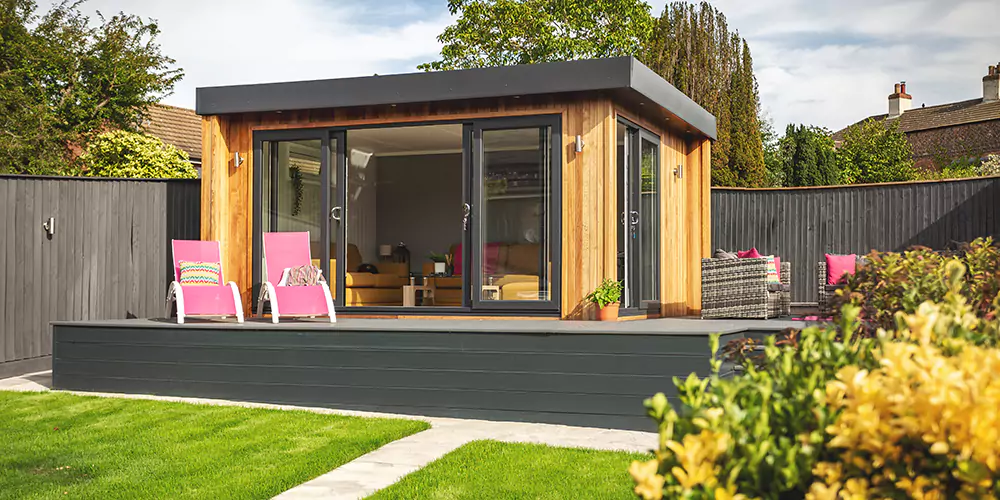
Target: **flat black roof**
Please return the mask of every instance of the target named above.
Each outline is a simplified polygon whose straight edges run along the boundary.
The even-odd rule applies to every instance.
[[[196,112],[200,115],[207,115],[384,105],[577,92],[606,91],[636,103],[654,102],[667,112],[713,140],[717,138],[715,117],[633,57],[622,57],[488,68],[307,81],[197,88],[196,93]]]

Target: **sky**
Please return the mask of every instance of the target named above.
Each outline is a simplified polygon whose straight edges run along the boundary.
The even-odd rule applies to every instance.
[[[868,116],[887,112],[887,97],[896,82],[905,81],[915,107],[982,97],[982,79],[989,65],[1000,63],[1000,0],[710,0],[727,16],[730,28],[739,30],[751,47],[763,109],[781,131],[788,123],[806,123],[836,130]],[[158,19],[162,32],[159,40],[164,53],[175,59],[186,75],[165,103],[194,108],[196,87],[413,72],[418,64],[436,59],[440,46],[435,37],[452,21],[443,0],[90,0],[82,8],[110,14],[120,11]],[[649,1],[656,15],[662,10],[665,0]]]

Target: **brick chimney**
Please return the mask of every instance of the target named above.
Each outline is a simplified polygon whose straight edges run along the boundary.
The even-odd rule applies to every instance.
[[[995,66],[990,66],[988,69],[988,74],[983,77],[983,102],[991,102],[1000,100],[1000,62]]]
[[[906,93],[906,81],[895,84],[894,89],[894,93],[889,96],[889,109],[888,118],[897,118],[906,111],[911,109],[912,103],[912,96]]]

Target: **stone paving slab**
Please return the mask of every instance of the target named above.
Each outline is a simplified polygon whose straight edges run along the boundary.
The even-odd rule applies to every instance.
[[[127,394],[65,391],[75,394],[132,399],[160,400],[201,404],[309,411],[317,413],[380,418],[398,418],[425,421],[431,423],[431,428],[388,444],[312,480],[295,487],[274,498],[282,500],[353,500],[365,497],[398,481],[403,477],[471,441],[488,439],[497,441],[542,444],[553,446],[618,451],[646,452],[656,447],[657,437],[656,433],[515,422],[502,422],[403,415],[209,399]],[[51,386],[51,371],[0,380],[0,390],[25,391],[47,391]]]

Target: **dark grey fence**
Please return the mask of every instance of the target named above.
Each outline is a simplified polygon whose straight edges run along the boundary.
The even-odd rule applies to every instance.
[[[748,190],[717,188],[712,190],[712,247],[730,250],[756,247],[761,253],[779,255],[793,264],[793,302],[817,302],[816,266],[826,253],[868,253],[871,249],[899,251],[914,245],[922,245],[937,249],[954,248],[958,242],[967,242],[979,236],[1000,236],[1000,178],[977,179],[845,187]]]
[[[46,177],[0,176],[0,377],[45,366],[52,349],[50,321],[162,316],[165,293],[171,277],[169,239],[198,239],[200,235],[200,183],[196,180],[125,180]],[[51,235],[42,225],[51,217],[53,222]]]

